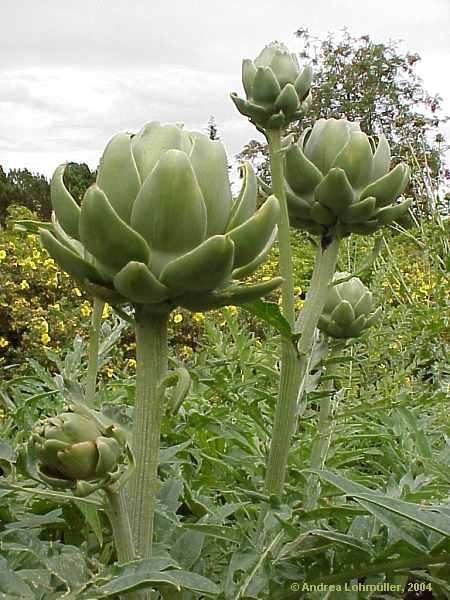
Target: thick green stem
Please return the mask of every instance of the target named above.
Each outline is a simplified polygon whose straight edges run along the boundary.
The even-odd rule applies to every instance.
[[[94,297],[89,340],[88,353],[88,366],[86,384],[86,402],[91,405],[94,403],[98,370],[98,361],[99,343],[100,331],[103,308],[105,303],[97,297]]]
[[[281,145],[281,130],[267,130],[267,137],[269,148],[272,182],[272,192],[278,199],[280,206],[280,216],[278,226],[279,262],[280,274],[283,278],[283,282],[281,290],[282,294],[282,310],[284,316],[293,328],[295,320],[294,294],[293,268],[292,253],[290,242],[290,234],[289,217],[284,184],[284,178],[283,161]]]
[[[282,345],[279,395],[276,407],[265,484],[266,493],[280,496],[283,492],[290,444],[295,424],[299,390],[306,375],[309,353],[312,346],[315,329],[325,301],[326,290],[334,272],[339,245],[339,241],[325,238],[319,248],[313,277],[303,310],[302,335],[297,352],[293,343],[283,339]],[[282,293],[282,306],[283,314],[293,329],[295,321],[293,272],[288,209],[284,185],[283,162],[280,130],[267,130],[272,178],[272,190],[280,202],[280,215],[278,230],[280,273],[283,278]]]
[[[135,457],[136,467],[131,483],[130,497],[131,507],[131,522],[136,551],[141,558],[149,558],[152,553],[152,544],[155,497],[157,489],[157,472],[159,460],[160,433],[162,410],[158,392],[158,384],[167,372],[167,314],[150,314],[141,308],[136,308],[136,396],[133,435],[133,449]]]
[[[134,547],[129,519],[128,515],[126,499],[122,490],[114,491],[110,487],[106,487],[105,492],[107,499],[107,507],[106,511],[112,527],[117,556],[118,563],[123,564],[132,560],[135,558]]]
[[[265,485],[267,493],[281,494],[284,482],[288,449],[290,441],[290,436],[285,434],[291,430],[291,424],[294,419],[297,401],[298,382],[298,358],[295,348],[291,342],[283,339],[281,351],[281,370],[278,401],[277,402]],[[281,130],[268,130],[267,135],[271,165],[272,183],[272,191],[279,201],[280,207],[280,217],[278,226],[279,259],[280,273],[283,278],[282,291],[282,312],[293,329],[295,318],[293,272],[292,265],[292,252],[290,242],[290,233],[288,209],[284,185],[283,158],[281,152]]]
[[[136,558],[130,523],[128,514],[126,497],[123,490],[115,491],[109,487],[105,487],[105,492],[107,500],[106,511],[112,528],[117,556],[117,560],[119,565],[130,562]],[[144,591],[133,591],[119,597],[129,600],[146,600],[148,594]]]
[[[325,303],[327,288],[334,274],[339,248],[339,239],[324,238],[317,252],[315,267],[310,286],[298,325],[301,337],[297,347],[297,352],[292,344],[284,342],[283,348],[291,348],[288,352],[284,350],[282,357],[280,392],[275,414],[266,480],[266,493],[282,496],[292,433],[295,428],[296,411],[298,399],[298,391],[303,388],[304,379],[307,375],[308,358],[313,344],[315,331]]]

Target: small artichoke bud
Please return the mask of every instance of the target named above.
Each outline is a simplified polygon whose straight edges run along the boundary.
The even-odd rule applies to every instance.
[[[411,204],[410,199],[394,203],[405,189],[409,179],[409,168],[403,162],[390,171],[391,156],[389,144],[382,134],[376,147],[372,139],[361,131],[358,124],[342,119],[318,119],[312,129],[306,131],[297,144],[292,143],[286,152],[285,182],[290,221],[294,227],[323,235],[342,237],[351,233],[368,234],[404,215]]]
[[[329,336],[337,338],[345,338],[358,337],[364,331],[377,322],[381,315],[381,307],[374,310],[372,294],[359,278],[351,277],[350,279],[329,287],[326,301],[323,312],[319,319],[318,328]],[[334,281],[350,275],[347,273],[335,273]]]
[[[307,106],[305,102],[309,94],[312,81],[312,68],[308,65],[301,69],[296,56],[290,53],[288,49],[282,44],[275,42],[265,47],[254,61],[247,59],[243,61],[242,70],[242,80],[247,100],[242,99],[233,92],[231,97],[239,112],[245,116],[259,129],[283,129],[292,122],[300,119],[303,115]]]
[[[41,241],[54,260],[90,293],[114,305],[127,303],[145,305],[149,311],[165,313],[179,306],[201,310],[252,300],[271,291],[281,283],[280,277],[257,285],[239,285],[236,279],[253,272],[266,257],[274,238],[279,212],[278,199],[270,198],[256,211],[257,177],[249,163],[245,165],[242,191],[233,202],[229,180],[227,158],[221,142],[211,140],[203,134],[185,132],[180,125],[162,125],[152,121],[135,135],[124,133],[116,135],[107,145],[100,163],[96,183],[87,190],[79,207],[63,184],[64,164],[57,168],[50,185],[53,210],[53,231],[41,230]],[[267,68],[266,86],[280,86]]]
[[[124,444],[124,437],[116,427],[104,427],[92,411],[81,413],[76,406],[70,406],[66,411],[54,417],[47,418],[37,423],[32,433],[28,451],[29,473],[53,488],[71,488],[76,495],[83,495],[117,480],[121,472],[119,466],[123,458]]]

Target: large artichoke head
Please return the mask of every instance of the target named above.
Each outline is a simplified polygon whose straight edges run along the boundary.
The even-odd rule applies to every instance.
[[[242,66],[242,80],[247,99],[243,99],[233,92],[231,97],[239,112],[248,117],[250,121],[262,130],[285,128],[288,124],[301,118],[309,103],[309,93],[312,80],[312,68],[308,65],[301,69],[296,54],[291,54],[287,48],[282,44],[275,42],[264,48],[255,60],[245,59]]]
[[[410,198],[394,205],[395,200],[403,193],[409,178],[409,168],[403,162],[390,170],[391,157],[389,144],[382,134],[376,146],[371,138],[362,132],[358,124],[342,119],[318,119],[312,129],[305,131],[298,143],[292,143],[286,152],[285,176],[287,200],[291,224],[297,228],[324,235],[328,234],[341,237],[350,233],[368,234],[406,214],[411,202]]]
[[[76,406],[69,406],[66,411],[54,417],[47,418],[37,423],[32,433],[28,453],[28,462],[30,474],[52,487],[61,489],[70,488],[78,495],[82,496],[102,486],[116,481],[121,474],[120,465],[122,461],[125,441],[123,433],[116,427],[104,427],[99,420],[93,418],[93,413],[89,414],[78,411]]]
[[[79,207],[63,184],[64,164],[57,168],[51,183],[54,232],[41,231],[42,243],[54,259],[92,294],[114,304],[129,303],[146,306],[156,312],[167,312],[178,306],[199,310],[249,301],[270,291],[280,284],[280,278],[254,285],[241,285],[236,281],[253,272],[265,258],[275,237],[279,210],[278,200],[273,195],[256,211],[256,177],[250,164],[245,164],[243,186],[238,198],[233,202],[229,181],[227,158],[222,144],[198,133],[187,133],[178,125],[163,126],[153,121],[135,135],[123,133],[117,135],[108,143],[100,163],[96,183],[87,190]]]
[[[337,338],[346,338],[357,337],[378,321],[381,315],[381,307],[375,309],[372,294],[358,277],[352,277],[340,283],[330,285],[324,309],[318,323],[318,328],[329,336]],[[337,272],[334,277],[334,281],[350,277],[348,273]]]

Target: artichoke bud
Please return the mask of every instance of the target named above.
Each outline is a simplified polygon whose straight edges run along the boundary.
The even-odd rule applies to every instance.
[[[390,170],[390,148],[385,137],[381,135],[377,146],[359,129],[359,125],[345,119],[318,119],[311,130],[305,131],[297,143],[292,143],[285,153],[285,172],[288,206],[291,224],[295,227],[313,232],[312,224],[318,225],[317,233],[340,237],[352,233],[369,234],[401,217],[410,207],[410,201],[394,202],[405,189],[409,178],[409,168],[403,163]]]
[[[54,212],[52,230],[40,230],[42,244],[59,265],[90,293],[115,305],[128,303],[145,305],[155,313],[167,313],[178,306],[192,306],[192,294],[199,296],[197,304],[206,305],[211,302],[201,302],[202,296],[214,294],[215,300],[227,296],[220,293],[236,283],[235,278],[254,272],[269,242],[273,242],[278,216],[276,198],[267,203],[271,210],[256,211],[257,183],[251,166],[244,169],[243,190],[233,202],[228,172],[228,161],[222,144],[199,133],[185,131],[181,125],[163,125],[153,122],[146,125],[135,135],[124,133],[116,135],[107,145],[100,162],[96,183],[87,190],[79,207],[63,184],[64,164],[57,168],[51,183],[51,194]],[[243,71],[247,87],[255,80],[259,81],[259,104],[251,103],[245,107],[256,117],[284,119],[282,111],[271,113],[264,108],[264,104],[272,105],[280,95],[280,85],[269,65],[257,65],[247,62]],[[252,295],[257,299],[266,288],[245,286],[245,294],[235,293],[232,298],[238,303],[241,297]]]
[[[92,491],[117,480],[121,473],[121,465],[124,460],[125,437],[119,427],[104,427],[95,412],[71,404],[66,411],[54,417],[47,418],[36,424],[31,436],[28,451],[28,463],[30,474],[51,487],[72,489],[77,495],[84,491]]]
[[[322,314],[319,319],[318,327],[321,331],[334,338],[346,338],[357,337],[378,321],[381,315],[381,307],[374,309],[372,294],[358,277],[351,278],[335,285],[330,285]],[[346,277],[350,277],[348,273],[335,273],[334,281]]]
[[[245,59],[242,65],[242,79],[246,100],[239,98],[234,92],[231,97],[238,110],[244,115],[259,129],[283,129],[292,122],[300,119],[307,108],[306,100],[309,94],[312,81],[312,68],[308,65],[301,70],[296,55],[290,53],[288,49],[282,44],[275,42],[264,48],[258,57],[253,61]]]

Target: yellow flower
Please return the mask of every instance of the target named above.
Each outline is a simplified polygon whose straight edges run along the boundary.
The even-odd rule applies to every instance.
[[[105,303],[103,308],[102,317],[104,319],[108,318],[110,315],[112,310],[110,305],[107,303]]]
[[[76,287],[72,289],[72,291],[76,296],[81,297],[82,295],[81,290],[80,292],[79,288]]]
[[[65,326],[64,322],[60,321],[57,325],[58,330],[60,330],[62,332],[66,331],[65,330]]]
[[[22,280],[19,287],[21,288],[19,289],[26,290],[30,288],[30,287],[27,281],[26,280]]]
[[[7,255],[6,256],[6,251],[4,250],[0,250],[0,260],[1,260],[5,259]]]
[[[41,341],[44,346],[47,346],[51,340],[50,335],[49,337],[48,333],[43,333],[41,336]]]
[[[186,357],[190,356],[193,352],[193,351],[192,347],[185,345],[183,345],[181,349],[181,352],[182,356]]]
[[[224,307],[232,314],[236,314],[238,311],[237,307],[233,305],[231,305]]]
[[[35,259],[39,259],[41,255],[41,252],[39,250],[35,249],[34,251],[33,249],[32,257]]]
[[[85,301],[81,307],[80,311],[83,317],[89,317],[92,311],[91,307],[89,303],[90,302]]]
[[[40,324],[40,328],[42,332],[47,333],[48,333],[49,329],[49,326],[46,320],[44,319],[43,319]]]
[[[109,367],[107,367],[106,370],[106,374],[108,378],[112,378],[114,373],[113,369]]]
[[[180,313],[176,313],[173,318],[173,322],[177,324],[183,321],[183,315]]]
[[[196,312],[192,314],[193,321],[200,322],[204,321],[205,317],[203,313]]]
[[[9,345],[9,341],[4,338],[5,337],[0,337],[0,348],[3,348]]]
[[[137,367],[136,366],[136,360],[132,358],[129,358],[127,362],[128,367],[133,368]]]

